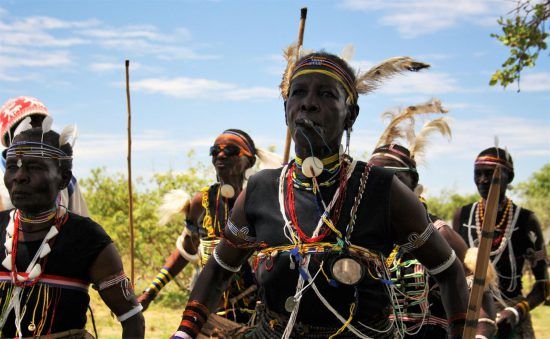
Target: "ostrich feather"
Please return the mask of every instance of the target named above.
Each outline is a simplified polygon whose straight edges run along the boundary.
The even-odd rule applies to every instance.
[[[410,57],[395,57],[386,60],[370,69],[364,73],[358,75],[356,82],[356,86],[358,94],[364,94],[372,92],[381,85],[383,81],[395,75],[408,71],[416,72],[422,69],[430,67],[430,65],[422,62],[416,61]]]
[[[382,120],[390,119],[390,122],[382,134],[377,143],[375,148],[392,143],[393,141],[404,137],[404,129],[400,125],[403,121],[412,119],[411,111],[409,109],[405,109],[398,113],[390,112],[386,112],[382,114]]]
[[[51,116],[47,116],[43,119],[42,124],[42,130],[43,134],[44,134],[50,131],[53,124],[53,119]]]
[[[281,167],[282,161],[283,163],[283,158],[279,155],[261,148],[256,148],[256,151],[259,162],[259,166],[258,166],[260,170],[265,169],[273,169]]]
[[[340,58],[349,63],[353,58],[355,54],[355,48],[352,44],[348,44],[350,45],[345,46],[340,55]]]
[[[189,194],[183,190],[173,190],[167,193],[163,197],[163,202],[159,207],[157,211],[160,217],[159,222],[159,226],[165,226],[172,218],[181,213],[185,217],[189,210],[191,201],[191,198]]]
[[[11,140],[15,139],[16,136],[25,131],[32,129],[31,121],[31,117],[26,117],[26,118],[21,121],[21,122],[15,130],[13,134],[13,139]]]
[[[448,118],[437,118],[425,124],[421,131],[417,135],[413,144],[410,145],[411,158],[418,160],[419,157],[424,156],[425,150],[428,143],[428,137],[434,133],[439,132],[443,136],[449,139],[451,138],[451,131],[448,122]]]
[[[59,138],[59,145],[62,146],[66,144],[72,139],[71,146],[73,148],[77,137],[77,126],[73,124],[65,127],[62,131]]]
[[[288,97],[288,93],[290,85],[290,78],[294,70],[297,60],[297,51],[298,47],[296,43],[295,43],[288,46],[283,52],[283,56],[287,63],[280,86],[281,95],[285,101]]]

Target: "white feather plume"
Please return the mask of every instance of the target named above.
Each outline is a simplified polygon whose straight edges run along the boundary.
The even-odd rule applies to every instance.
[[[355,48],[352,44],[348,44],[350,45],[345,46],[340,55],[341,58],[347,62],[350,62],[353,58],[355,54]]]
[[[65,127],[62,131],[59,138],[59,145],[61,146],[67,144],[70,140],[71,142],[71,147],[75,147],[74,146],[77,136],[77,126],[73,124]]]
[[[44,134],[50,131],[52,127],[53,123],[53,118],[50,116],[46,116],[42,122],[42,130],[43,134]]]
[[[162,226],[166,225],[172,218],[181,213],[184,219],[189,211],[190,204],[191,202],[191,198],[189,194],[183,190],[179,189],[180,190],[173,190],[167,193],[163,197],[163,201],[159,208],[158,208],[157,212],[160,217],[159,221],[159,225]]]
[[[283,161],[283,157],[275,153],[266,150],[261,148],[256,148],[256,151],[259,162],[259,168],[260,170],[265,169],[273,169],[281,167],[281,165]]]
[[[32,129],[31,121],[31,117],[26,117],[26,118],[21,121],[21,122],[15,130],[13,135],[13,139],[11,140],[15,139],[15,137],[24,131],[31,129]]]

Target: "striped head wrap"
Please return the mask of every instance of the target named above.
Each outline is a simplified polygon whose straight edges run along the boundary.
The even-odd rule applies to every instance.
[[[251,157],[255,157],[257,152],[253,140],[246,133],[240,130],[234,129],[228,129],[223,132],[218,138],[222,136],[234,141],[238,145],[243,149],[245,155]]]
[[[307,57],[306,57],[297,64],[291,76],[290,81],[291,81],[300,76],[313,73],[320,73],[329,76],[337,81],[342,85],[352,102],[356,103],[358,98],[358,94],[354,83],[353,76],[349,74],[350,73],[337,63],[325,57],[316,55],[312,55]]]
[[[514,174],[514,167],[512,158],[507,150],[501,148],[495,147],[491,147],[481,152],[477,157],[474,164],[476,166],[487,166],[494,167],[499,166],[505,169],[511,174],[510,181],[512,181]]]
[[[400,163],[404,166],[412,169],[416,169],[416,164],[415,159],[411,158],[410,151],[406,148],[398,144],[393,143],[391,144],[383,145],[375,149],[370,159],[377,157],[388,157],[394,159]]]

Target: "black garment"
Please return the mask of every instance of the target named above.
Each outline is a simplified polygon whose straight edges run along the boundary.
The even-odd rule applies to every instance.
[[[86,283],[91,283],[89,273],[90,267],[104,248],[112,242],[102,227],[89,218],[80,216],[69,212],[68,219],[61,227],[59,234],[55,237],[51,251],[48,255],[44,270],[44,274],[79,280]],[[85,291],[48,285],[50,296],[51,304],[47,311],[47,316],[44,328],[41,334],[61,332],[72,329],[81,329],[85,327],[86,321],[86,312],[89,301],[89,295]],[[24,272],[41,244],[41,240],[37,241],[19,242],[18,245],[16,262],[18,271]],[[23,337],[34,335],[28,330],[28,326],[31,321],[34,307],[37,301],[38,289],[39,282],[33,291],[32,287],[25,287],[21,307],[23,307],[28,297],[27,308],[22,323]],[[10,219],[9,215],[10,211],[1,211],[0,216],[0,263],[5,257],[5,251],[6,227]],[[3,337],[15,337],[15,315],[12,311],[1,333]],[[3,282],[0,289],[0,309],[7,301],[8,288],[12,286],[12,282]],[[41,308],[39,305],[35,320],[36,326],[41,314]],[[0,272],[9,272],[4,266],[0,266]]]
[[[532,217],[533,211],[521,208],[517,221],[513,226],[512,239],[512,247],[513,253],[512,257],[515,262],[516,270],[516,276],[511,278],[512,268],[510,258],[510,247],[508,243],[505,249],[495,266],[499,279],[498,284],[502,294],[507,298],[514,298],[521,295],[522,287],[522,283],[521,279],[523,266],[526,258],[527,250],[531,248],[537,251],[542,248],[535,248],[534,243],[529,237],[532,230],[529,221]],[[474,204],[468,204],[461,209],[459,233],[465,241],[469,247],[478,247],[477,234],[475,227],[475,210],[472,210]],[[497,215],[497,223],[501,220],[503,211],[499,211]],[[501,231],[495,230],[494,238],[496,238],[501,235]],[[513,203],[513,217],[515,214],[518,206]],[[494,263],[496,256],[491,256],[492,263]],[[471,221],[469,215],[473,211]]]
[[[394,172],[373,166],[370,172],[364,193],[357,214],[357,219],[350,243],[387,256],[391,252],[393,243],[391,234],[389,208],[390,190]],[[282,169],[264,170],[251,177],[247,187],[245,206],[246,217],[250,225],[250,236],[256,236],[258,243],[265,243],[270,247],[290,244],[283,231],[284,222],[280,211],[278,197],[279,178]],[[345,318],[349,317],[350,305],[356,301],[354,320],[368,322],[372,320],[388,318],[390,303],[383,284],[378,280],[374,280],[367,271],[364,279],[355,287],[342,285],[331,287],[321,272],[315,281],[320,292],[339,313]],[[295,294],[298,277],[298,269],[290,269],[290,261],[288,253],[282,253],[273,259],[273,266],[260,262],[256,274],[262,300],[268,310],[286,316],[290,314],[284,309],[287,298]],[[330,327],[340,327],[341,323],[321,302],[310,287],[303,295],[297,321],[303,324]],[[322,204],[314,198],[313,192],[295,188],[295,208],[299,224],[306,234],[311,236],[318,223]],[[359,181],[366,165],[362,162],[358,162],[348,183],[341,215],[336,227],[344,234],[350,219],[350,211],[359,188]],[[322,260],[330,261],[329,255],[317,254],[311,256],[310,271],[312,275],[317,271]],[[338,187],[337,182],[329,187],[321,188],[321,193],[327,205]],[[331,234],[322,241],[335,242],[335,237]]]

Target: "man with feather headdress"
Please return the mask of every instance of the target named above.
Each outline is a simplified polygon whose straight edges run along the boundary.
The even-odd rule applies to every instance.
[[[447,119],[443,117],[434,119],[426,123],[418,133],[414,132],[417,118],[429,114],[445,114],[449,111],[444,109],[438,99],[433,99],[426,103],[408,107],[397,113],[387,112],[383,114],[383,118],[390,118],[390,122],[382,134],[370,159],[371,164],[395,171],[398,178],[417,195],[427,209],[426,201],[421,197],[423,187],[419,183],[419,176],[416,163],[424,157],[429,136],[435,132],[450,138],[451,134]],[[396,311],[394,319],[398,327],[402,328],[402,334],[407,338],[445,338],[448,330],[446,315],[437,284],[427,273],[422,265],[408,253],[396,246],[393,253],[391,266],[392,280],[401,291],[399,298],[399,307]],[[442,219],[428,212],[428,218],[457,254],[458,258],[463,262],[468,248],[460,236]],[[494,312],[489,292],[484,295],[484,309],[482,309],[482,319],[494,321]],[[495,331],[482,320],[478,324],[478,334],[490,338]],[[473,268],[466,265],[465,269],[473,273]],[[404,141],[408,143],[408,148],[401,145]],[[494,281],[494,270],[492,275]]]
[[[456,254],[428,221],[423,207],[416,196],[388,170],[354,160],[348,155],[351,130],[359,113],[358,96],[373,91],[386,77],[405,71],[417,71],[429,66],[407,57],[393,58],[359,75],[341,58],[322,51],[301,56],[297,53],[287,52],[288,65],[281,86],[281,93],[285,101],[285,116],[295,147],[295,158],[282,168],[262,171],[251,177],[248,186],[238,197],[224,232],[224,237],[201,273],[190,297],[175,338],[194,338],[207,319],[209,311],[215,307],[227,282],[254,251],[258,251],[253,263],[261,301],[257,325],[249,335],[254,338],[357,338],[393,338],[395,329],[388,316],[397,292],[390,280],[386,261],[395,243],[402,244],[433,272],[441,286],[442,296],[453,336],[459,337],[463,328],[467,303],[467,289],[462,266],[456,259]],[[345,133],[343,152],[339,151]]]
[[[50,125],[52,120],[48,110],[44,104],[35,98],[24,96],[8,99],[0,109],[0,136],[3,147],[10,147],[11,137],[15,130],[25,119],[34,127],[40,127],[45,119]],[[88,209],[78,183],[77,179],[73,176],[67,187],[61,191],[59,198],[61,205],[66,206],[71,212],[85,217],[89,216]],[[0,181],[0,210],[5,210],[13,207],[3,181]],[[5,170],[5,159],[2,157],[1,162],[2,169]],[[76,135],[76,127],[72,126],[66,126],[73,129],[72,134]]]
[[[490,260],[495,267],[498,275],[498,289],[493,291],[493,296],[498,312],[497,319],[498,333],[497,338],[535,338],[530,315],[531,310],[550,298],[550,283],[548,273],[548,259],[540,224],[533,212],[529,210],[516,205],[506,194],[507,187],[512,181],[514,177],[514,165],[511,157],[507,149],[498,148],[498,137],[495,147],[487,148],[478,155],[474,164],[474,180],[480,196],[480,201],[462,207],[456,211],[453,221],[453,227],[462,237],[470,247],[478,247],[484,216],[485,206],[493,173],[496,167],[500,167],[502,181],[495,227],[490,255]],[[536,278],[535,283],[525,298],[522,292],[522,286],[523,268],[526,263]]]

